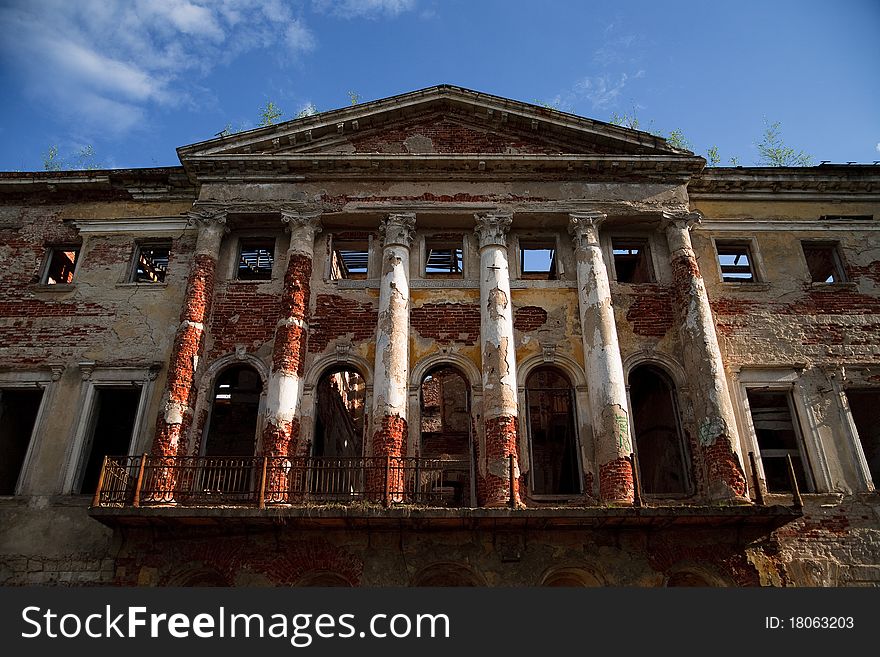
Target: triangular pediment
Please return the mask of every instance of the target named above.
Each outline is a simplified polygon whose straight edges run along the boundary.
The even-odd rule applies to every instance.
[[[459,155],[472,154],[505,155],[562,155],[663,156],[692,154],[670,147],[662,137],[521,102],[444,85],[402,95],[322,113],[183,147],[177,150],[184,165],[201,157],[243,159],[253,156],[287,158],[318,154],[324,156],[354,154],[412,155],[433,154]]]

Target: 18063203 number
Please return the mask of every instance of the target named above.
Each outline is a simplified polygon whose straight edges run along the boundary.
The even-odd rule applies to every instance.
[[[792,629],[854,629],[854,618],[850,616],[793,616],[789,618],[789,627]]]

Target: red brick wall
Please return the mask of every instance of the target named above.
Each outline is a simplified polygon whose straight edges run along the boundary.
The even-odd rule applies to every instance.
[[[322,294],[317,296],[315,308],[309,323],[310,331],[308,346],[309,353],[321,353],[326,349],[329,343],[335,339],[349,334],[353,335],[353,340],[358,342],[374,339],[376,330],[378,313],[373,304],[369,302],[363,303],[335,295]]]
[[[513,325],[515,329],[524,332],[534,331],[544,325],[547,320],[547,313],[545,309],[537,306],[526,306],[515,309]]]
[[[273,293],[257,292],[258,284],[244,283],[230,283],[219,288],[214,301],[214,310],[210,325],[213,344],[209,357],[213,358],[234,351],[236,345],[246,345],[249,351],[255,351],[262,345],[273,340],[275,328],[281,308],[281,296],[278,292]]]
[[[627,297],[631,300],[625,319],[630,323],[633,333],[641,336],[663,338],[674,325],[674,315],[671,290],[665,286],[654,284],[645,284],[625,290],[616,292],[615,296]]]
[[[455,342],[467,345],[474,345],[479,341],[480,333],[480,310],[477,304],[441,303],[437,304],[426,304],[412,309],[410,315],[410,326],[422,336],[433,339],[442,344],[447,344]]]

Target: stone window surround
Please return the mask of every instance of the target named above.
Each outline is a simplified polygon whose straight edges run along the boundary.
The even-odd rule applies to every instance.
[[[832,482],[825,451],[818,434],[813,428],[817,421],[806,402],[801,376],[802,366],[782,367],[744,368],[734,371],[734,382],[730,387],[740,428],[741,449],[749,489],[754,487],[747,453],[754,452],[758,476],[767,487],[759,446],[752,422],[751,410],[747,397],[747,389],[758,388],[789,393],[794,407],[794,427],[798,436],[805,476],[813,490],[801,493],[819,493],[831,491]]]
[[[723,286],[748,286],[759,285],[767,282],[766,272],[756,236],[743,236],[719,237],[712,235],[711,239],[713,251],[714,268],[717,283]],[[725,244],[746,244],[749,250],[750,266],[752,271],[752,280],[724,281],[723,274],[718,254],[718,243]],[[707,273],[703,271],[704,278]]]
[[[531,234],[527,231],[518,231],[514,229],[509,232],[507,245],[510,276],[511,281],[520,280],[530,283],[544,280],[524,278],[521,269],[521,243],[536,242],[546,242],[555,244],[556,269],[554,281],[562,281],[567,280],[564,263],[563,254],[567,251],[563,248],[563,241],[559,232],[554,230],[548,230],[549,235],[541,236]]]
[[[280,228],[276,231],[270,230],[237,230],[223,240],[221,246],[221,253],[218,260],[217,283],[232,283],[239,285],[269,284],[284,275],[279,273],[278,267],[285,264],[287,258],[279,258],[279,253],[286,253],[286,244],[278,244],[283,235]],[[242,240],[274,239],[274,247],[272,273],[270,279],[248,280],[238,279],[238,261]],[[284,260],[279,266],[279,260]]]
[[[42,261],[39,272],[39,286],[47,288],[72,288],[75,284],[77,274],[83,259],[83,244],[75,242],[60,242],[46,245]],[[77,253],[76,260],[70,283],[56,283],[52,284],[48,283],[48,277],[53,253],[57,251],[64,251],[66,250],[75,250]]]
[[[101,388],[109,388],[140,387],[140,395],[127,454],[139,454],[149,450],[152,440],[152,433],[147,430],[147,409],[152,396],[152,390],[159,366],[155,364],[142,367],[124,367],[100,366],[92,362],[81,362],[79,366],[82,378],[78,408],[65,455],[60,484],[62,494],[78,494],[77,489],[84,472],[87,456],[84,451],[88,439],[87,434],[92,429],[95,418],[95,406],[97,390]]]
[[[870,377],[878,372],[877,367],[840,365],[826,368],[826,376],[830,381],[841,415],[844,432],[847,438],[858,482],[858,487],[864,492],[877,492],[880,488],[880,481],[873,481],[867,462],[859,435],[850,407],[846,392],[851,389],[858,390],[874,389],[880,392],[876,383],[870,381]]]
[[[437,279],[436,275],[427,273],[428,244],[433,242],[442,245],[448,245],[452,248],[460,248],[462,252],[462,270],[457,278],[453,278],[450,280],[465,280],[469,278],[473,278],[469,264],[471,256],[471,241],[465,238],[463,230],[458,242],[446,239],[435,239],[431,233],[418,235],[417,239],[419,245],[418,276],[423,279]]]
[[[664,271],[658,258],[658,245],[656,241],[658,236],[657,231],[650,231],[600,230],[599,239],[605,261],[610,283],[624,285],[644,285],[661,284],[665,282],[661,276],[661,271]],[[638,241],[643,241],[647,246],[648,256],[653,280],[645,283],[618,282],[615,266],[612,241],[616,239]]]
[[[31,474],[31,463],[34,455],[38,450],[40,441],[45,434],[45,426],[53,403],[58,381],[63,371],[63,366],[50,366],[50,370],[4,372],[0,373],[0,389],[28,390],[37,388],[42,389],[43,394],[19,474],[15,489],[15,495],[20,495],[25,488]]]

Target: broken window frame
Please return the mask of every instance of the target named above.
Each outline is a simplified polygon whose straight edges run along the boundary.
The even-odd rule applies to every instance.
[[[97,391],[102,388],[140,388],[140,395],[128,447],[128,455],[141,454],[148,450],[151,438],[146,429],[146,409],[152,394],[155,376],[155,368],[95,368],[93,363],[81,363],[80,368],[85,378],[82,382],[77,413],[74,423],[74,434],[67,456],[63,475],[62,494],[79,495],[91,449],[92,432],[97,420]]]
[[[25,487],[32,473],[31,466],[33,458],[46,431],[46,425],[48,421],[57,384],[51,373],[46,371],[34,372],[11,372],[0,374],[0,395],[5,390],[29,390],[42,389],[42,398],[33,425],[26,452],[20,467],[16,485],[14,495],[20,495]]]
[[[757,251],[754,240],[714,240],[716,255],[716,261],[721,282],[726,283],[751,284],[761,282],[756,255]],[[723,263],[722,258],[731,255],[722,252],[729,249],[740,249],[745,252],[734,257],[738,259],[731,263]],[[745,254],[747,261],[746,265],[741,264],[736,261]],[[736,275],[748,273],[748,277]],[[730,271],[734,268],[739,271]]]
[[[256,235],[258,236],[245,236],[239,237],[236,252],[236,258],[234,264],[234,280],[241,282],[266,282],[272,280],[274,272],[276,257],[276,241],[275,237]],[[254,275],[250,275],[246,277],[242,277],[242,272],[248,270],[247,267],[242,267],[243,252],[248,248],[259,249],[264,249],[270,253],[271,261],[267,272],[265,268],[260,268],[259,263],[260,255],[257,256],[257,268]]]
[[[655,283],[656,277],[651,240],[646,236],[612,235],[609,240],[608,245],[609,258],[613,274],[613,279],[620,284],[635,285]],[[648,280],[635,281],[631,280],[621,280],[618,264],[618,250],[632,250],[632,245],[638,245],[640,249],[640,256],[643,260]],[[622,255],[620,257],[633,257]],[[637,269],[637,265],[633,270]]]
[[[371,274],[372,246],[372,236],[364,240],[339,239],[332,233],[328,238],[328,266],[327,281],[354,280],[367,280]],[[361,255],[349,256],[351,263],[363,263],[363,271],[350,271],[346,262],[346,257],[342,252]],[[340,276],[339,272],[345,274]],[[344,269],[337,266],[341,265]]]
[[[424,241],[423,274],[424,278],[441,279],[459,279],[464,278],[465,262],[465,253],[463,240],[456,241],[452,240],[436,239],[427,236]],[[449,266],[449,271],[440,270],[430,271],[432,251],[450,251]],[[453,255],[456,251],[459,253],[457,258]]]
[[[167,279],[167,270],[171,255],[172,244],[172,240],[158,240],[156,241],[150,241],[136,242],[134,252],[129,281],[130,283],[134,283],[148,285],[162,285],[166,283]],[[162,273],[161,280],[150,280],[149,278],[141,279],[139,276],[140,262],[142,254],[145,249],[163,249],[167,249],[168,253],[166,257],[165,269]]]
[[[816,285],[834,285],[848,282],[839,246],[839,242],[815,240],[801,240],[801,250],[811,284]],[[816,280],[816,276],[810,266],[810,259],[807,253],[807,249],[816,250],[825,250],[829,252],[831,259],[832,274],[824,280]],[[828,278],[833,278],[833,280],[828,280]]]
[[[554,237],[545,239],[528,237],[519,237],[517,241],[517,264],[519,271],[519,278],[523,280],[557,280],[561,279],[562,269],[559,260],[559,250],[557,241]],[[547,270],[542,269],[538,270],[526,268],[527,251],[551,251],[550,262]]]
[[[75,244],[50,245],[46,251],[40,279],[41,285],[58,286],[73,285],[81,258],[81,245]],[[53,265],[56,254],[68,253],[74,252],[74,260],[72,264],[72,269],[69,274],[69,280],[65,282],[51,281]]]
[[[856,384],[837,391],[842,393],[846,423],[856,463],[856,467],[860,474],[861,482],[865,490],[880,491],[880,467],[876,473],[872,471],[865,450],[864,440],[860,432],[856,417],[852,410],[852,401],[851,394],[872,394],[880,397],[880,387]]]

